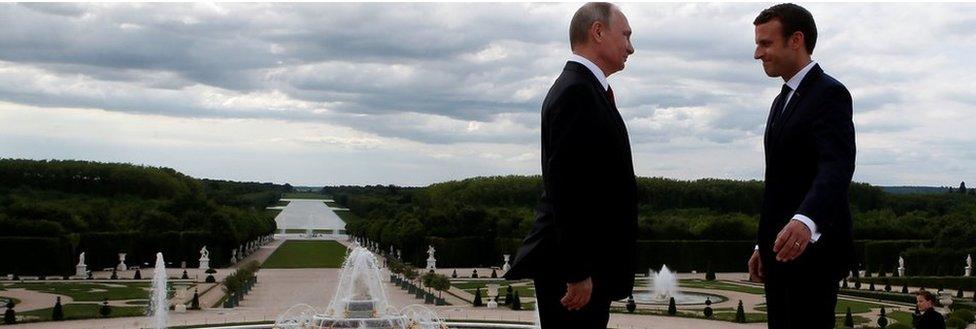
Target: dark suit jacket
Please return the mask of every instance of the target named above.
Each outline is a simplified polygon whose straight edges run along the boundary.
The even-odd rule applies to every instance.
[[[774,116],[776,109],[771,109],[764,140],[766,166],[764,198],[757,237],[764,268],[772,271],[768,276],[795,271],[838,280],[847,275],[853,256],[853,228],[849,200],[849,188],[855,167],[855,133],[852,120],[852,97],[844,85],[823,72],[816,63],[802,81],[782,113]],[[788,263],[776,262],[772,247],[778,233],[797,213],[810,217],[816,224],[822,235],[816,243],[810,244],[801,256]]]
[[[945,318],[938,312],[931,308],[918,317],[918,321],[916,327],[918,329],[945,329],[946,327]]]
[[[594,284],[594,294],[605,294],[614,299],[622,299],[629,295],[633,287],[637,225],[637,208],[636,183],[627,131],[620,114],[595,76],[584,65],[570,61],[549,91],[542,106],[542,170],[544,189],[533,229],[524,240],[509,271],[504,276],[509,279],[540,278],[576,282],[592,277]]]

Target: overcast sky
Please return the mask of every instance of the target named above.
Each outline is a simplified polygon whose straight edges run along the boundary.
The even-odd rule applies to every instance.
[[[569,55],[568,23],[578,4],[8,4],[0,4],[0,158],[79,159],[170,167],[195,177],[288,183],[298,185],[379,184],[423,185],[477,175],[540,174],[539,130],[541,101]],[[956,185],[963,180],[976,181],[976,78],[976,4],[808,4],[820,30],[814,60],[853,92],[858,152],[855,180],[880,185]],[[609,78],[630,133],[637,175],[689,179],[704,178],[761,179],[763,171],[762,135],[768,109],[782,82],[765,76],[753,56],[753,18],[772,3],[698,4],[623,4],[632,27],[634,50],[625,70]]]

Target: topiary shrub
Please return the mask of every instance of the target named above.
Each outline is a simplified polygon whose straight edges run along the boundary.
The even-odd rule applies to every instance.
[[[736,312],[735,322],[741,323],[745,323],[746,321],[746,317],[742,300],[739,300]]]
[[[200,309],[199,302],[199,297],[198,290],[195,289],[195,290],[191,303],[190,309],[193,310],[198,310]]]
[[[901,293],[906,294],[910,293],[909,292],[907,282],[902,288]]]
[[[636,309],[636,304],[634,300],[632,295],[631,294],[628,298],[626,306],[626,311],[627,309],[628,313],[634,313]]]
[[[453,278],[457,278],[458,276],[456,269],[455,268],[452,272],[452,273],[451,277]]]
[[[475,268],[472,272],[471,277],[472,278],[478,278],[477,268],[476,270]]]
[[[887,327],[888,323],[888,321],[886,317],[886,311],[884,307],[885,306],[882,306],[879,314],[879,318],[877,320],[878,327],[883,329]]]
[[[959,298],[964,298],[964,293],[962,288],[961,287],[957,290],[956,297]]]
[[[110,277],[110,279],[114,280],[118,279],[117,270],[114,268],[113,267],[112,273]]]
[[[473,302],[473,306],[477,307],[484,306],[481,295],[480,288],[477,288]]]
[[[869,285],[869,291],[875,291],[875,287],[873,282],[872,281]]]
[[[706,273],[705,278],[706,281],[712,281],[716,280],[716,276],[714,271],[712,270],[711,261],[709,261],[707,265]]]
[[[205,282],[208,283],[215,283],[216,281],[213,275],[214,274],[218,273],[217,272],[216,270],[212,268],[209,268],[204,272],[209,275],[205,278]]]
[[[515,290],[513,300],[511,304],[511,309],[514,310],[521,310],[522,308],[520,298],[517,290],[516,292]]]
[[[109,306],[108,299],[104,298],[101,306],[99,309],[99,313],[102,318],[107,318],[111,313],[111,307]]]
[[[7,324],[15,324],[16,322],[16,313],[14,310],[15,305],[12,300],[7,300],[9,301],[5,305],[7,309],[4,314],[4,323]]]
[[[672,316],[676,315],[677,311],[676,306],[676,302],[673,296],[669,300],[668,310],[668,314]]]
[[[844,321],[844,327],[847,328],[854,328],[854,322],[850,307],[847,307],[846,313]]]
[[[137,268],[134,274],[133,279],[137,280],[142,279],[141,272],[141,270]]]
[[[189,279],[188,274],[186,270],[183,270],[182,274],[181,279]]]
[[[493,279],[498,278],[496,269],[492,269],[492,272],[490,277]]]
[[[704,316],[707,318],[711,318],[711,317],[713,314],[713,309],[710,307],[712,303],[710,300],[710,298],[706,297],[706,303],[705,301],[706,306],[703,311]]]
[[[961,319],[969,323],[974,323],[975,319],[974,318],[974,314],[972,310],[966,309],[957,309],[948,314],[947,318],[953,318],[953,317]]]
[[[512,303],[513,297],[513,289],[510,284],[507,287],[505,296],[503,301],[503,305],[508,305]]]
[[[57,296],[56,303],[54,306],[52,311],[52,315],[51,319],[54,321],[60,321],[64,320],[64,315],[63,308],[61,302],[61,298]]]
[[[965,320],[955,317],[951,317],[946,320],[946,328],[949,329],[965,329],[969,325],[968,324]]]

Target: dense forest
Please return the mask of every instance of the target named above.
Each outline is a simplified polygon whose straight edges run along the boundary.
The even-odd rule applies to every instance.
[[[137,266],[152,262],[156,251],[162,251],[169,262],[176,266],[185,261],[195,267],[199,250],[204,244],[211,252],[212,266],[227,265],[231,249],[245,242],[275,232],[273,215],[264,209],[275,203],[291,186],[266,183],[248,183],[192,178],[169,168],[77,161],[0,159],[0,246],[6,255],[0,265],[0,273],[41,274],[71,274],[78,253],[85,251],[89,268],[96,269],[113,266],[118,263],[118,253],[127,253],[127,264]],[[31,250],[35,253],[9,253],[15,250]]]
[[[541,176],[501,176],[475,178],[441,183],[419,188],[388,186],[342,186],[326,187],[321,190],[354,213],[347,228],[351,233],[403,249],[406,259],[420,266],[424,262],[427,243],[437,247],[439,262],[449,266],[501,265],[501,254],[512,254],[533,223],[534,209],[542,190]],[[639,178],[641,264],[644,268],[661,266],[662,262],[680,270],[703,270],[710,265],[720,271],[742,271],[755,237],[763,190],[763,182],[710,179],[684,181],[662,178]],[[851,188],[851,204],[855,220],[855,237],[858,241],[857,257],[866,269],[893,271],[899,255],[904,256],[916,274],[953,274],[960,271],[966,254],[976,250],[976,197],[971,189],[953,189],[951,193],[907,194],[886,193],[881,188],[856,182]]]

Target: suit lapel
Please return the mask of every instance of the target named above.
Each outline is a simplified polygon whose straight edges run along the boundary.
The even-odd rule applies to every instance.
[[[797,110],[798,105],[808,94],[807,90],[814,80],[819,79],[819,78],[823,71],[819,66],[819,64],[815,64],[807,74],[796,89],[780,115],[776,116],[775,121],[770,132],[772,137],[771,141],[777,141],[781,138],[784,128],[794,114]],[[767,127],[770,125],[767,122]]]
[[[627,135],[626,127],[621,115],[614,104],[610,102],[608,94],[599,81],[588,68],[582,64],[572,61],[568,61],[565,69],[575,71],[586,77],[592,86],[597,92],[598,95],[602,95],[602,97],[598,97],[603,108],[597,109],[597,110],[605,112],[603,114],[610,118],[612,123],[618,133],[628,146],[629,150],[629,141]]]

